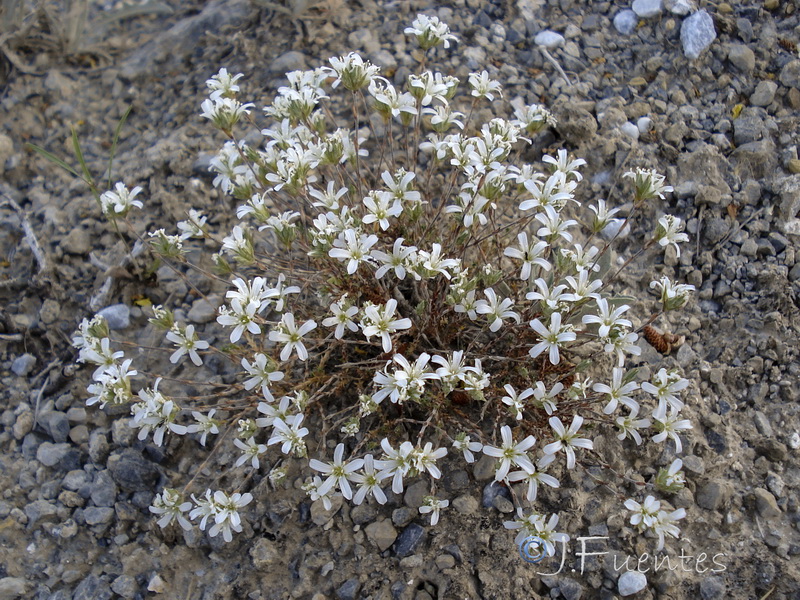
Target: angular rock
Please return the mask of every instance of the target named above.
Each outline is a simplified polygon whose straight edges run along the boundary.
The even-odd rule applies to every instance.
[[[283,74],[297,70],[303,70],[307,69],[307,56],[298,51],[288,51],[271,62],[268,67],[271,72]]]
[[[705,484],[698,492],[696,496],[696,503],[703,508],[710,510],[717,510],[723,506],[730,496],[732,491],[729,483],[721,480],[712,480]]]
[[[91,498],[96,507],[113,507],[115,502],[118,491],[117,487],[107,469],[98,473],[95,478],[91,488]]]
[[[720,600],[725,597],[726,590],[726,586],[722,577],[716,576],[711,576],[701,581],[699,588],[701,600]]]
[[[394,551],[397,556],[401,558],[413,554],[424,540],[426,534],[424,528],[419,525],[412,523],[405,528],[397,539],[394,544]]]
[[[665,0],[665,8],[671,13],[680,16],[685,16],[696,10],[696,6],[694,0]]]
[[[754,92],[750,97],[750,102],[752,106],[759,106],[763,107],[768,106],[772,103],[775,97],[778,87],[777,83],[767,80],[765,80],[758,83]]]
[[[11,369],[14,374],[20,377],[25,377],[31,372],[36,363],[36,359],[32,354],[26,353],[14,359],[11,366]]]
[[[685,56],[690,59],[697,59],[703,52],[716,38],[716,31],[714,25],[713,19],[710,14],[703,9],[686,18],[682,23],[680,35],[682,45]]]
[[[651,18],[660,15],[663,9],[662,0],[634,0],[631,7],[638,17],[643,18]]]
[[[336,596],[338,600],[355,600],[360,587],[360,583],[358,578],[351,578],[344,582],[340,587],[336,589]]]
[[[83,513],[86,523],[91,526],[110,523],[114,517],[115,512],[113,508],[107,507],[86,507]]]
[[[372,523],[365,528],[365,532],[368,539],[382,552],[389,548],[394,543],[398,536],[397,532],[388,519],[384,519],[380,521]]]
[[[24,579],[13,577],[4,577],[0,579],[0,600],[14,600],[25,595],[27,590],[27,585]]]
[[[73,600],[110,600],[113,594],[108,584],[96,576],[92,574],[81,581],[75,590],[73,596]]]
[[[739,173],[742,178],[762,179],[772,174],[777,166],[778,159],[775,144],[770,140],[760,140],[762,141],[751,142],[736,148],[731,155],[731,160],[737,163],[739,168]]]
[[[125,491],[131,492],[142,491],[148,491],[153,489],[159,477],[159,473],[156,466],[142,457],[138,452],[131,450],[125,450],[120,453],[110,456],[107,463],[107,467],[114,481]]]
[[[755,53],[747,45],[739,43],[735,43],[729,45],[728,52],[728,61],[739,70],[745,73],[751,73],[755,67]]]
[[[130,325],[130,308],[124,304],[115,304],[104,308],[97,313],[106,320],[110,329],[114,330],[125,329]]]
[[[760,515],[766,519],[770,520],[779,517],[782,513],[773,494],[762,488],[755,488],[753,492],[756,504],[756,507]]]
[[[570,102],[566,102],[563,106],[558,109],[556,130],[570,144],[578,145],[582,142],[590,139],[597,133],[598,125],[594,116],[576,103]]]
[[[793,60],[784,65],[779,75],[779,80],[782,85],[789,87],[800,89],[800,60]]]

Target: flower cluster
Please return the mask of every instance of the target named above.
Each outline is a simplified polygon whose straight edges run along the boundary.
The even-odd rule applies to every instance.
[[[379,67],[351,52],[313,70],[291,72],[272,103],[263,108],[265,144],[253,146],[238,131],[255,105],[238,99],[246,80],[223,69],[206,82],[210,92],[201,112],[227,139],[210,165],[214,186],[239,203],[230,232],[211,232],[206,216],[192,208],[173,236],[162,230],[151,235],[152,249],[180,273],[188,263],[188,249],[199,240],[222,240],[214,260],[217,278],[230,282],[216,319],[204,330],[224,343],[202,340],[199,324],[184,324],[168,309],[156,305],[150,323],[164,331],[171,362],[182,370],[203,366],[210,354],[230,365],[219,404],[194,403],[191,396],[159,391],[160,382],[179,388],[181,380],[159,379],[133,396],[131,361],[113,345],[101,318],[83,322],[74,340],[82,361],[96,365],[89,404],[131,404],[132,426],[161,446],[167,436],[193,435],[202,446],[225,426],[234,430],[235,468],[270,469],[269,480],[279,486],[287,475],[287,456],[304,458],[304,492],[328,508],[337,494],[354,503],[386,503],[388,490],[400,495],[409,479],[423,476],[431,487],[420,510],[435,525],[450,501],[435,494],[448,447],[470,464],[479,452],[494,462],[495,480],[521,489],[517,519],[505,526],[539,538],[547,555],[568,535],[554,531],[560,517],[529,510],[543,487],[560,488],[559,475],[595,464],[593,434],[610,428],[628,446],[670,440],[681,453],[681,434],[692,425],[681,416],[689,383],[676,372],[662,369],[645,383],[625,364],[641,354],[634,308],[608,290],[619,271],[610,271],[611,243],[628,223],[671,190],[656,171],[640,169],[626,175],[634,180],[633,207],[624,220],[602,199],[591,205],[588,231],[581,230],[577,192],[586,163],[563,149],[532,162],[526,149],[554,119],[545,107],[514,102],[514,117],[472,122],[479,103],[503,98],[502,86],[486,71],[469,75],[467,92],[458,95],[459,79],[423,68],[399,88],[381,76]],[[252,495],[209,490],[191,505],[172,489],[164,489],[151,508],[161,526],[190,527],[185,512],[213,537],[221,532],[227,542],[242,528],[239,512],[252,500]],[[677,536],[682,511],[665,512],[650,495],[642,506],[629,499],[634,525],[659,537]],[[407,30],[425,51],[456,41],[446,24],[421,14]],[[687,240],[678,218],[665,214],[643,244],[643,251],[678,245]],[[656,314],[647,323],[687,303],[692,288],[663,278],[650,284],[660,295]],[[104,196],[103,210],[112,218],[126,215],[137,192],[119,186]],[[678,460],[651,486],[673,494],[683,483]],[[354,129],[342,128],[335,111],[345,111]],[[325,442],[338,431],[343,436],[331,443],[332,457],[326,456]]]

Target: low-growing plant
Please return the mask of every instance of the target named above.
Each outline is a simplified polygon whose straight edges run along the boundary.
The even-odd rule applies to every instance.
[[[214,449],[186,482],[177,481],[157,494],[151,508],[161,526],[199,527],[230,542],[252,497],[245,469],[260,471],[265,461],[275,486],[288,475],[288,457],[301,457],[305,492],[328,508],[337,493],[356,504],[387,501],[388,490],[400,495],[414,477],[429,481],[430,492],[420,510],[434,526],[449,502],[437,496],[441,461],[450,451],[472,464],[480,453],[495,461],[495,479],[510,487],[519,517],[505,526],[520,530],[518,541],[536,535],[538,551],[548,555],[566,534],[556,532],[558,515],[546,515],[536,500],[540,485],[558,489],[567,471],[579,469],[594,482],[611,487],[632,513],[630,524],[659,538],[676,537],[683,509],[668,512],[652,494],[640,503],[619,492],[630,483],[647,492],[675,493],[684,485],[679,459],[650,482],[630,480],[593,446],[596,436],[606,434],[602,452],[621,456],[621,446],[671,442],[681,452],[681,433],[692,425],[680,416],[688,381],[664,368],[642,384],[625,362],[639,355],[638,331],[685,304],[692,287],[661,278],[651,284],[658,294],[655,309],[639,328],[629,319],[630,304],[611,292],[618,274],[644,252],[684,242],[680,219],[665,214],[637,253],[622,261],[612,260],[612,245],[645,205],[672,190],[656,172],[639,168],[632,173],[632,207],[624,219],[602,199],[584,208],[575,196],[584,163],[562,150],[534,162],[527,145],[555,121],[546,107],[514,101],[514,117],[476,121],[481,107],[502,97],[502,86],[485,72],[470,74],[467,83],[424,67],[435,48],[457,42],[446,24],[421,14],[405,32],[416,38],[426,58],[402,91],[380,75],[380,69],[354,53],[330,59],[328,66],[286,74],[288,82],[262,111],[270,123],[258,126],[253,103],[240,101],[242,77],[222,69],[207,82],[211,94],[202,103],[202,115],[228,139],[211,163],[216,188],[239,201],[238,222],[227,235],[211,229],[208,216],[193,208],[173,233],[161,229],[148,234],[154,251],[180,275],[190,268],[230,284],[213,329],[225,331],[221,342],[204,341],[197,326],[177,319],[169,306],[153,306],[151,324],[165,332],[165,363],[200,369],[212,354],[239,374],[231,384],[216,378],[204,397],[179,397],[184,379],[164,376],[145,383],[100,316],[83,322],[74,340],[82,362],[96,364],[87,404],[128,406],[140,438],[161,446],[167,436],[191,436]],[[142,206],[141,188],[118,184],[98,197],[103,214],[116,224]],[[218,464],[215,474],[241,469],[240,488],[226,491],[201,485],[219,448],[230,445],[240,454],[234,465]],[[190,248],[203,252],[208,239],[220,244],[212,273],[187,259]],[[260,128],[267,141],[260,147],[245,142],[244,127]]]

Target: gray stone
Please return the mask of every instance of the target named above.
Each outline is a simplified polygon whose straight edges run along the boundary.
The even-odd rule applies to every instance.
[[[218,297],[209,295],[208,299],[202,298],[195,301],[189,311],[187,316],[190,321],[194,323],[201,324],[208,323],[215,320],[217,315],[217,309],[220,304]]]
[[[655,17],[661,14],[663,8],[662,4],[662,0],[635,0],[632,4],[632,9],[639,18],[650,18]]]
[[[703,229],[703,235],[706,241],[711,244],[715,244],[722,240],[729,230],[730,226],[726,220],[718,217],[716,217],[709,220],[705,225]]]
[[[365,532],[368,539],[382,552],[388,549],[396,540],[398,535],[396,530],[388,519],[385,519],[371,524],[365,528]]]
[[[321,526],[325,525],[341,508],[343,503],[342,495],[336,495],[331,498],[331,506],[330,510],[326,510],[322,501],[318,500],[312,503],[310,513],[311,511],[311,519],[314,524]]]
[[[534,42],[537,46],[541,46],[549,50],[554,49],[562,45],[565,40],[564,36],[556,32],[549,30],[545,30],[538,33],[534,38]]]
[[[726,591],[726,586],[722,577],[712,576],[702,580],[699,586],[700,596],[703,600],[719,600],[725,597]]]
[[[149,75],[163,68],[163,63],[173,63],[188,58],[195,48],[203,46],[202,39],[207,32],[218,33],[229,28],[239,29],[244,25],[253,8],[249,0],[213,0],[204,6],[201,12],[195,15],[179,19],[176,24],[166,31],[161,33],[148,43],[140,46],[120,67],[120,77],[130,80]]]
[[[429,494],[429,483],[425,480],[421,480],[408,487],[404,496],[404,501],[407,506],[414,508],[418,508],[422,506],[424,502],[423,498]]]
[[[47,467],[53,467],[57,465],[66,458],[71,449],[69,444],[65,443],[58,443],[54,444],[49,442],[43,442],[38,448],[36,454],[37,460]]]
[[[773,494],[762,488],[755,488],[753,492],[756,504],[756,508],[761,516],[769,520],[779,517],[782,513]]]
[[[110,523],[114,516],[115,512],[113,508],[107,507],[86,507],[83,512],[84,518],[87,524],[91,526]]]
[[[792,87],[800,89],[800,60],[794,60],[787,63],[782,69],[779,76],[779,80],[781,84],[787,87]]]
[[[558,588],[565,600],[580,600],[583,595],[583,588],[577,581],[570,579],[564,579],[559,582]]]
[[[472,466],[473,476],[477,481],[484,481],[493,478],[495,474],[497,459],[483,454]]]
[[[755,411],[752,418],[757,430],[762,434],[767,437],[772,437],[774,433],[768,418],[763,412],[759,411]]]
[[[113,594],[108,584],[96,576],[92,574],[81,581],[75,590],[73,596],[73,600],[110,600]]]
[[[396,527],[404,527],[410,523],[418,514],[418,511],[405,506],[401,506],[392,512],[392,521]]]
[[[511,499],[510,494],[507,487],[496,481],[492,481],[483,488],[481,504],[485,508],[490,508],[495,506],[495,500],[497,496],[501,496],[510,501]]]
[[[152,490],[160,476],[157,467],[152,463],[143,458],[140,454],[132,450],[125,450],[108,458],[107,466],[114,481],[125,491],[131,492]]]
[[[92,249],[90,236],[88,231],[80,227],[76,227],[69,232],[61,241],[61,247],[65,253],[79,255],[87,255]]]
[[[758,140],[763,137],[764,129],[763,120],[755,114],[749,113],[734,120],[733,124],[734,128],[734,143],[738,146]]]
[[[382,49],[375,52],[370,55],[370,61],[375,65],[380,66],[383,74],[396,72],[398,65],[395,55],[387,50]]]
[[[61,485],[62,488],[69,491],[76,491],[86,485],[89,478],[88,474],[83,469],[77,469],[68,472],[62,480]]]
[[[283,74],[288,72],[307,69],[307,56],[298,51],[289,51],[274,59],[269,65],[268,69],[274,73],[279,73]]]
[[[742,178],[746,178],[761,179],[772,175],[776,168],[778,159],[775,144],[770,140],[766,139],[760,141],[747,143],[735,149],[731,155],[731,159],[737,163],[739,172]]]
[[[613,25],[620,34],[629,35],[634,32],[638,23],[638,17],[634,11],[626,9],[621,11],[616,14],[613,20]]]
[[[25,506],[24,512],[28,519],[28,528],[30,529],[34,527],[39,521],[46,520],[57,517],[57,510],[56,506],[45,500],[37,500]]]
[[[344,582],[340,587],[336,589],[336,597],[340,600],[355,600],[359,589],[360,589],[360,583],[358,578],[351,578]]]
[[[747,257],[755,257],[757,252],[758,246],[756,241],[752,238],[748,238],[742,245],[740,249],[740,254]]]
[[[720,480],[711,480],[704,485],[697,493],[696,497],[696,501],[699,506],[708,510],[717,510],[725,504],[731,494],[731,487],[728,482]]]
[[[25,377],[31,372],[36,363],[36,359],[32,354],[26,353],[14,359],[11,366],[11,369],[14,374],[20,377]]]
[[[23,596],[27,590],[27,585],[24,579],[14,577],[4,577],[0,579],[0,600],[13,600]]]
[[[682,45],[685,56],[690,59],[697,59],[702,53],[716,38],[716,34],[713,19],[706,10],[701,10],[686,18],[682,23],[680,35]]]
[[[110,329],[113,330],[126,329],[130,324],[130,308],[124,304],[115,304],[104,308],[97,313],[106,320]]]
[[[750,103],[754,106],[769,106],[773,101],[778,87],[776,83],[768,80],[765,80],[758,83],[754,92],[750,97]]]
[[[133,599],[139,590],[139,587],[134,577],[127,575],[121,575],[114,580],[114,581],[111,585],[111,590],[116,594],[127,600],[128,599]]]
[[[65,413],[58,411],[51,411],[42,416],[39,420],[56,443],[63,443],[67,441],[70,429],[69,419]]]
[[[350,516],[354,524],[361,525],[372,522],[377,515],[377,510],[374,505],[365,502],[357,506],[353,506],[350,512]]]
[[[621,596],[630,596],[635,594],[644,589],[647,585],[647,579],[644,573],[637,571],[627,571],[619,577],[618,584],[618,590]]]
[[[425,536],[425,529],[419,525],[412,523],[405,528],[395,541],[394,546],[394,551],[397,556],[402,558],[414,553],[424,540]]]
[[[115,502],[118,491],[117,487],[108,471],[105,470],[98,473],[95,478],[91,488],[91,498],[93,503],[99,507],[113,507]]]
[[[594,116],[584,108],[577,103],[571,102],[565,102],[557,111],[557,115],[558,122],[556,128],[558,132],[569,144],[578,145],[582,142],[590,139],[597,133],[598,125]]]
[[[794,218],[800,211],[800,175],[792,175],[780,178],[775,181],[773,187],[774,191],[780,198],[780,210],[781,214],[787,221]]]
[[[464,469],[455,469],[453,470],[448,470],[443,473],[442,484],[445,489],[450,492],[466,489],[469,485],[469,475]]]
[[[460,513],[465,515],[474,514],[479,509],[479,503],[476,498],[470,495],[463,495],[455,498],[452,503],[453,508]]]
[[[745,73],[751,73],[755,67],[755,53],[747,45],[739,43],[732,43],[728,49],[728,60],[739,70]]]

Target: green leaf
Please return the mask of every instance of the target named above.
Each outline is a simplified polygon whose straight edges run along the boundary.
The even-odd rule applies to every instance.
[[[622,381],[622,385],[626,384],[633,381],[637,376],[639,368],[634,368],[625,373]]]
[[[131,104],[126,110],[122,116],[116,127],[113,138],[110,153],[108,167],[108,183],[107,188],[112,190],[112,167],[116,152],[121,130],[132,110],[133,106]]]
[[[85,179],[94,189],[94,181],[88,168],[79,142],[77,133],[75,129],[71,127],[73,149],[76,157],[81,167]]]
[[[80,178],[80,174],[61,159],[43,148],[37,145],[30,143],[25,145],[39,154],[44,158],[58,166],[73,175]]]

